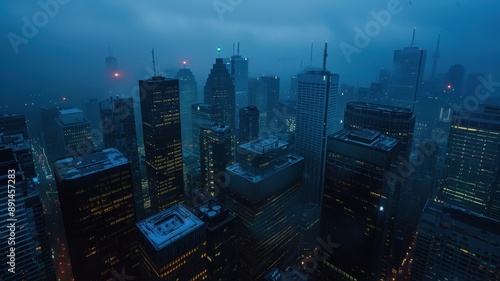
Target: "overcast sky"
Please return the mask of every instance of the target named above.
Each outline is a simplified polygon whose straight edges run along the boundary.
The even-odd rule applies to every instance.
[[[231,56],[233,42],[240,42],[241,55],[250,59],[250,77],[273,73],[282,77],[282,90],[287,91],[289,87],[289,76],[300,71],[300,65],[309,66],[311,41],[314,45],[313,65],[321,66],[324,41],[329,43],[327,68],[340,75],[340,83],[366,85],[375,79],[378,68],[391,68],[393,51],[410,45],[413,27],[416,27],[415,45],[429,50],[425,78],[429,75],[432,55],[440,28],[441,32],[440,59],[437,68],[438,73],[445,72],[452,64],[461,63],[467,72],[499,73],[500,51],[500,0],[414,0],[410,1],[380,0],[180,0],[111,1],[91,0],[54,0],[20,1],[2,1],[0,15],[1,88],[0,93],[1,105],[9,101],[30,102],[30,95],[39,94],[43,97],[37,103],[66,96],[75,101],[85,97],[104,99],[107,95],[103,86],[105,65],[104,61],[110,45],[130,88],[147,75],[151,59],[150,49],[155,48],[161,70],[167,75],[172,75],[166,70],[179,68],[184,59],[196,75],[199,89],[202,90],[209,71],[216,58],[216,47],[222,47],[222,57]],[[355,46],[355,26],[362,30],[373,21],[373,13],[388,9],[388,4],[394,5],[390,20],[378,30],[373,29],[370,41],[347,59],[339,46],[343,43]],[[48,15],[39,3],[57,3],[58,8]],[[36,31],[26,29],[23,17],[35,25]]]

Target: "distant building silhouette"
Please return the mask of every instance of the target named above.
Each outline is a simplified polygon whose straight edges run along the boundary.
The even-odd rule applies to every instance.
[[[75,108],[71,108],[67,109],[62,109],[58,111],[58,116],[56,119],[57,129],[58,147],[56,155],[52,158],[57,159],[67,157],[74,157],[86,155],[92,153],[94,150],[91,133],[91,124],[84,116],[82,110]]]
[[[194,76],[190,69],[186,68],[183,68],[178,70],[176,77],[179,81],[180,110],[181,112],[181,121],[182,139],[183,147],[187,147],[191,149],[193,144],[192,141],[192,119],[191,106],[198,102],[198,97],[197,84]]]
[[[223,123],[234,129],[235,127],[235,87],[232,79],[224,63],[222,58],[217,58],[216,62],[211,70],[206,82],[204,89],[204,102],[213,106],[216,112],[220,113],[220,115],[216,116],[214,121],[212,122]]]
[[[252,141],[258,139],[259,135],[259,109],[255,106],[247,106],[249,107],[239,108],[239,123],[240,121],[239,130],[239,136],[238,140],[240,144]]]

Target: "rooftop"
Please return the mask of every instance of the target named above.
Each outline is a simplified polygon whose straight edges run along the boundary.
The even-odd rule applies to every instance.
[[[71,157],[59,160],[54,163],[55,170],[61,178],[63,180],[73,179],[85,176],[104,170],[119,166],[130,162],[122,153],[115,148],[106,148],[101,151],[79,157]]]
[[[204,223],[193,214],[180,204],[177,204],[161,212],[143,220],[137,223],[136,224],[141,234],[145,236],[154,248],[158,251],[163,249],[197,228],[204,227]]]
[[[344,129],[331,135],[330,137],[347,142],[351,143],[355,143],[364,146],[375,148],[380,150],[389,151],[391,150],[398,144],[399,140],[395,138],[382,134],[378,131],[368,129],[356,130]]]
[[[288,143],[281,141],[276,137],[270,137],[268,138],[263,138],[252,141],[251,142],[240,145],[239,148],[251,152],[258,154],[263,154],[270,151],[275,149],[279,149],[287,146],[289,144]]]
[[[407,113],[411,114],[413,113],[411,109],[409,108],[393,106],[386,105],[362,102],[356,102],[348,102],[346,108],[353,107],[365,108],[373,110],[385,111],[390,112]]]
[[[288,154],[286,158],[283,162],[279,164],[271,170],[265,173],[261,174],[253,174],[248,171],[243,169],[238,163],[230,166],[225,169],[238,175],[254,183],[256,183],[269,176],[275,173],[304,159],[303,157],[293,154]]]
[[[59,113],[64,115],[67,114],[82,113],[82,110],[78,108],[70,108],[68,109],[63,109],[59,110]]]

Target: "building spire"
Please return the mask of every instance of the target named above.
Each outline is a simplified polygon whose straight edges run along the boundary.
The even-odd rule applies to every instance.
[[[438,36],[438,38],[435,51],[432,57],[433,59],[433,64],[432,68],[431,75],[430,79],[434,79],[435,77],[435,73],[438,59],[440,58],[439,49],[440,41],[440,37],[441,31],[440,29]]]
[[[156,69],[156,64],[155,57],[154,48],[152,48],[152,58],[153,70],[154,76],[157,76]]]
[[[414,47],[414,41],[415,37],[416,27],[414,27],[413,32],[412,40],[411,43],[411,47]]]
[[[327,71],[326,70],[326,66],[327,52],[327,42],[325,42],[325,46],[323,60],[323,72]]]
[[[237,54],[239,57],[240,53],[240,44],[238,41],[237,46]]]

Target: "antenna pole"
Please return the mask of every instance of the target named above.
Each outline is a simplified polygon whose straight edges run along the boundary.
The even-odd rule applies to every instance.
[[[153,70],[154,76],[157,76],[156,71],[156,64],[155,57],[154,48],[152,48],[152,58]]]
[[[237,55],[240,55],[240,44],[238,41],[237,46]]]
[[[415,35],[416,27],[414,27],[413,32],[412,40],[411,43],[411,47],[414,47],[414,43]]]
[[[327,52],[327,42],[325,42],[325,46],[323,60],[323,72],[327,71],[326,70],[326,66]]]
[[[312,67],[313,57],[313,42],[311,42],[310,58],[310,67]]]

